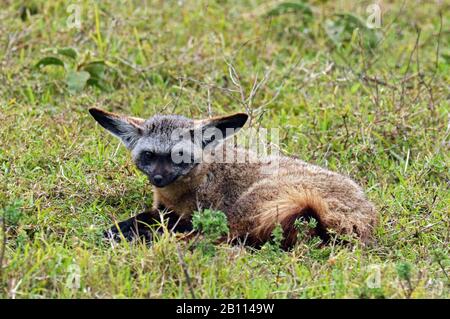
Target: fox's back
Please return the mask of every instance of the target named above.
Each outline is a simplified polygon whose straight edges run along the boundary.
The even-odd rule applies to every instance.
[[[361,188],[350,178],[315,165],[310,164],[294,158],[283,156],[266,158],[259,158],[259,161],[249,161],[242,163],[215,162],[208,164],[206,177],[196,189],[195,196],[197,209],[211,208],[223,211],[227,216],[232,236],[241,237],[245,234],[250,234],[255,242],[268,240],[269,234],[277,220],[290,222],[290,218],[284,218],[282,214],[290,214],[298,217],[304,211],[312,210],[313,217],[320,219],[325,227],[337,228],[344,233],[350,233],[355,232],[366,241],[369,237],[376,222],[376,216],[374,207],[366,198]],[[244,152],[249,160],[255,155],[241,149],[235,149],[237,153]],[[290,225],[284,228],[289,229],[294,226]]]

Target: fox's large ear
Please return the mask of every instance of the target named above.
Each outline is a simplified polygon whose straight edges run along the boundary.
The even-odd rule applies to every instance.
[[[212,118],[210,119],[200,121],[200,125],[202,129],[203,137],[202,135],[203,142],[203,146],[207,145],[214,141],[214,144],[218,143],[230,136],[234,134],[242,128],[245,124],[248,118],[248,115],[244,113],[237,113],[232,115]]]
[[[143,131],[143,127],[144,120],[139,118],[129,117],[123,116],[96,108],[90,108],[89,112],[100,125],[106,129],[112,134],[117,137],[120,138],[125,145],[128,149],[132,149],[136,144],[138,140],[142,137]]]

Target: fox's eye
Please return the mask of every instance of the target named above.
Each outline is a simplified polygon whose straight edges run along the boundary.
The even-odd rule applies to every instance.
[[[144,151],[143,153],[142,151],[141,157],[144,157],[142,158],[149,160],[147,159],[152,159],[154,157],[154,153],[150,151]]]

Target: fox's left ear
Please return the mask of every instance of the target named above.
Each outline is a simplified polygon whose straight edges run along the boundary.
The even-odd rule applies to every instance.
[[[142,137],[143,131],[143,125],[145,120],[139,118],[122,116],[114,113],[109,112],[96,108],[90,108],[89,112],[100,125],[106,129],[112,134],[120,139],[125,145],[129,149],[133,149],[138,140]]]
[[[217,117],[201,121],[200,124],[203,134],[203,142],[204,146],[211,143],[212,141],[219,142],[234,134],[242,128],[245,124],[248,118],[248,115],[244,113],[237,113],[232,115],[227,116]]]

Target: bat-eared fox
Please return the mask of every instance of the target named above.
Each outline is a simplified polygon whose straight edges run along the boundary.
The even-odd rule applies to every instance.
[[[315,220],[306,231],[308,236],[319,236],[325,241],[329,240],[332,234],[353,236],[365,243],[370,241],[377,219],[376,209],[366,198],[361,188],[350,178],[292,157],[278,155],[255,161],[250,159],[259,157],[252,151],[226,141],[246,123],[248,116],[243,113],[200,120],[195,120],[176,115],[156,115],[146,120],[139,118],[119,115],[92,107],[89,112],[101,126],[120,139],[130,152],[135,165],[146,175],[153,186],[153,208],[114,226],[104,234],[111,238],[121,238],[120,233],[128,240],[138,237],[152,238],[148,226],[162,223],[160,216],[164,216],[169,227],[176,232],[191,233],[192,229],[191,219],[193,212],[208,209],[220,210],[226,215],[230,232],[228,240],[235,240],[258,247],[269,240],[276,226],[280,224],[283,231],[283,247],[290,248],[297,242],[299,228],[295,222],[299,219],[306,221]],[[223,161],[224,153],[232,158],[239,158],[244,160]],[[273,174],[267,174],[267,168],[277,164]]]

